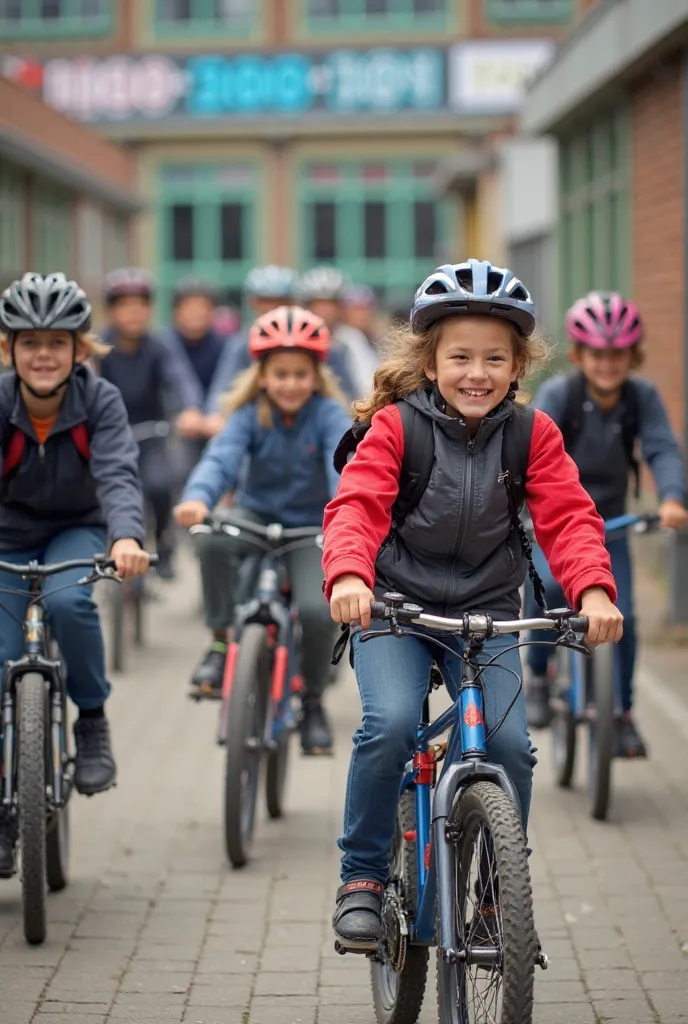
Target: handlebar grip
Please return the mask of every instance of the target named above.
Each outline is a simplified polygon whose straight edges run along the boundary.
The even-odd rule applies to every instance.
[[[573,616],[566,620],[568,627],[576,633],[587,633],[589,625],[588,616]]]
[[[388,608],[385,602],[377,601],[373,601],[371,604],[371,615],[372,619],[384,620],[388,618]]]
[[[149,563],[151,567],[157,566],[159,562],[159,553],[151,553],[149,556]]]

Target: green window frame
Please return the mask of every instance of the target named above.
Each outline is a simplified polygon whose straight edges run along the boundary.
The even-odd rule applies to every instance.
[[[20,169],[10,164],[0,160],[0,275],[14,274],[24,270],[26,263],[26,194],[24,178]],[[0,284],[4,287],[4,281]]]
[[[0,0],[0,39],[33,39],[43,37],[91,37],[109,35],[113,29],[114,15],[114,0],[52,0],[48,3],[44,0]]]
[[[493,22],[500,23],[567,22],[572,20],[574,15],[574,0],[485,0],[485,12],[486,18]]]
[[[158,275],[160,282],[159,314],[163,317],[169,312],[171,292],[180,281],[190,276],[201,277],[215,283],[222,294],[233,303],[239,303],[245,276],[256,261],[256,246],[258,197],[261,193],[261,177],[255,165],[249,161],[186,163],[178,161],[159,165],[156,195],[159,250]]]
[[[371,32],[434,32],[448,29],[450,19],[450,0],[302,0],[304,15],[303,22],[308,33],[314,35]]]
[[[33,193],[32,228],[32,269],[43,274],[59,271],[69,274],[73,272],[72,259],[75,247],[72,230],[72,198],[70,193],[51,184],[38,181]]]
[[[156,37],[173,39],[210,38],[220,35],[248,39],[256,35],[261,21],[262,11],[262,0],[156,0],[155,11],[154,33]]]
[[[559,240],[560,262],[560,293],[563,313],[578,298],[591,289],[628,291],[630,280],[630,250],[629,213],[631,178],[630,126],[628,108],[623,104],[616,109],[562,140],[560,144],[560,219]]]
[[[433,189],[432,172],[438,158],[436,154],[424,154],[404,159],[375,159],[339,161],[311,158],[301,165],[298,186],[298,201],[300,213],[300,262],[303,269],[321,263],[334,263],[354,280],[369,283],[389,306],[408,303],[419,284],[442,259],[451,235],[451,223],[448,201],[436,197]]]

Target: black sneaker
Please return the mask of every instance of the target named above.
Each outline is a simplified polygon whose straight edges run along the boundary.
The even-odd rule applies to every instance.
[[[381,936],[381,903],[383,888],[381,883],[371,880],[358,880],[343,884],[337,891],[335,911],[332,920],[333,929],[336,937],[335,948],[339,952],[353,952],[364,953],[376,950]]]
[[[190,684],[199,695],[214,698],[221,698],[223,682],[228,646],[227,642],[215,640],[195,669]]]
[[[18,834],[18,826],[16,817],[10,815],[5,811],[0,811],[0,878],[11,878],[17,871],[16,857]]]
[[[166,581],[170,581],[175,579],[176,575],[173,562],[173,552],[168,549],[158,549],[158,555],[157,574],[159,578]]]
[[[551,723],[550,696],[550,683],[546,676],[531,675],[526,686],[525,693],[527,724],[529,728],[536,729],[546,728]]]
[[[333,744],[331,729],[323,708],[320,699],[306,696],[303,701],[303,708],[300,726],[302,751],[306,755],[331,755]]]
[[[639,733],[631,715],[627,712],[621,718],[616,720],[616,745],[615,756],[623,758],[647,758],[647,749],[645,743]]]
[[[74,785],[79,793],[90,796],[107,790],[116,783],[116,766],[111,748],[108,720],[104,717],[98,718],[79,718],[74,725],[74,735],[76,748],[74,764]]]

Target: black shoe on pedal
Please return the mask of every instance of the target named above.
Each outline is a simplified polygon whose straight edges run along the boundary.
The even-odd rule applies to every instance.
[[[173,551],[165,549],[158,549],[158,555],[157,574],[159,578],[166,581],[170,581],[176,579],[176,574],[173,561]]]
[[[198,695],[213,698],[221,698],[228,645],[225,641],[214,641],[194,671],[191,681],[191,685]]]
[[[630,713],[625,713],[621,718],[616,720],[616,743],[615,756],[630,759],[647,757],[647,749],[644,741],[639,733]]]
[[[303,701],[301,721],[300,725],[302,750],[305,755],[328,755],[332,754],[333,743],[331,729],[320,700],[312,697],[305,697]]]
[[[332,920],[333,929],[336,937],[335,948],[341,952],[349,952],[368,953],[377,949],[381,934],[381,903],[383,888],[381,883],[371,880],[357,880],[341,885],[337,892],[335,910]]]
[[[79,793],[90,796],[107,790],[116,783],[116,766],[111,748],[108,720],[104,717],[96,718],[79,718],[74,725],[74,734],[76,749],[74,763],[74,785]]]
[[[551,723],[550,696],[550,683],[546,676],[531,675],[526,686],[525,693],[527,724],[529,728],[536,729],[546,728]]]
[[[0,879],[11,878],[17,871],[16,855],[18,838],[18,826],[16,818],[5,811],[0,811]]]

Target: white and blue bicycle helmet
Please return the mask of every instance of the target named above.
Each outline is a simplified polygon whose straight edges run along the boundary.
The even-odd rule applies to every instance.
[[[448,264],[438,267],[422,284],[416,293],[410,315],[411,326],[414,333],[418,333],[441,319],[461,314],[494,316],[512,323],[522,335],[527,336],[532,333],[536,322],[535,306],[529,293],[523,284],[509,269],[494,266],[488,261],[470,260],[454,265]]]
[[[272,299],[289,299],[293,297],[298,275],[296,271],[289,267],[273,264],[251,268],[244,282],[244,290],[247,295],[257,298]]]

